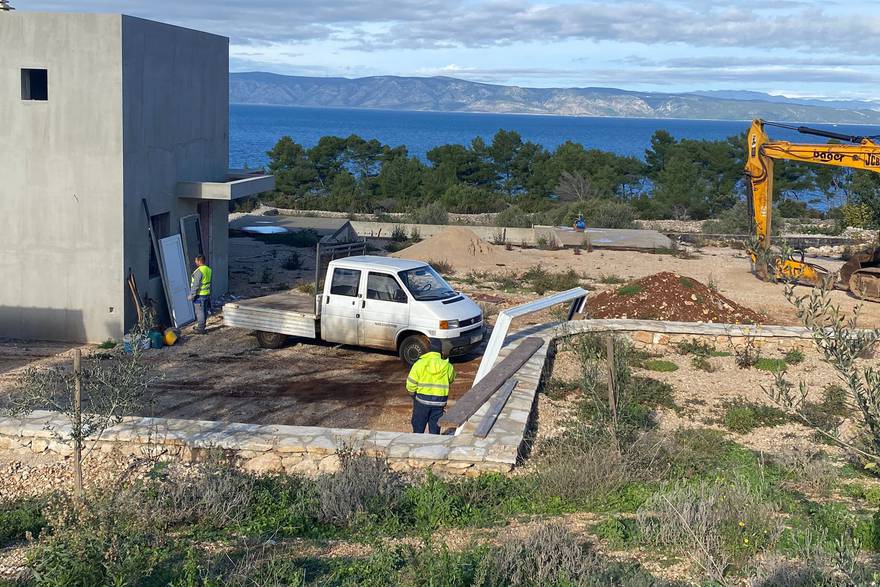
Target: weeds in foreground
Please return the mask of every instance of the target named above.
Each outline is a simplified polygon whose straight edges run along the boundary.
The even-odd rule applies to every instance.
[[[652,371],[663,372],[673,372],[678,370],[678,366],[674,362],[661,359],[651,359],[653,360],[648,360],[643,363],[644,368]]]
[[[615,274],[602,274],[600,277],[599,282],[605,284],[614,285],[626,283],[628,280]]]
[[[748,369],[757,365],[761,358],[761,353],[757,346],[757,342],[755,337],[746,335],[741,344],[734,344],[731,339],[731,345],[734,349],[735,361],[736,365],[742,369]]]
[[[27,498],[0,504],[0,548],[16,541],[21,541],[26,539],[28,535],[36,536],[46,523],[43,513],[43,509],[47,503],[45,498]]]
[[[618,288],[616,293],[621,296],[630,296],[635,295],[643,291],[643,287],[639,284],[635,284],[626,285]]]
[[[705,481],[695,484],[679,483],[651,496],[639,510],[637,519],[642,540],[649,544],[670,548],[689,559],[706,577],[722,585],[729,584],[728,578],[732,564],[742,565],[757,553],[772,547],[778,540],[781,530],[776,514],[778,508],[756,488],[744,480],[736,479],[731,484],[721,484]]]
[[[736,400],[726,404],[722,422],[727,429],[738,434],[746,434],[757,428],[778,426],[790,422],[790,419],[785,412],[773,406],[741,400]]]
[[[440,260],[441,259],[433,260],[433,259],[427,261],[436,271],[445,277],[454,274],[455,270],[452,264],[448,260],[444,259]]]

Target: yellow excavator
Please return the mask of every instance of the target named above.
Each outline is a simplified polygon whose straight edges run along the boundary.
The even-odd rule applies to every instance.
[[[846,135],[820,129],[754,120],[748,134],[746,169],[751,197],[747,199],[750,215],[755,225],[758,246],[748,251],[756,274],[763,279],[793,280],[805,285],[820,286],[831,281],[835,288],[847,290],[862,299],[880,302],[880,247],[854,254],[836,275],[822,266],[804,261],[804,253],[774,254],[770,247],[774,160],[781,159],[867,170],[880,173],[880,144],[868,137]],[[766,125],[794,130],[801,133],[833,139],[850,144],[798,144],[785,141],[770,141],[764,129]]]

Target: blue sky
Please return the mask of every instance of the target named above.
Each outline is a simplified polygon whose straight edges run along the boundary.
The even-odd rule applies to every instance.
[[[266,71],[297,75],[354,77],[376,75],[447,75],[476,81],[537,87],[598,86],[669,92],[721,89],[754,90],[793,96],[880,99],[880,3],[876,0],[741,0],[737,2],[712,2],[704,0],[637,1],[553,0],[285,0],[130,0],[122,3],[109,0],[11,0],[17,10],[122,12],[226,35],[231,38],[231,71]]]

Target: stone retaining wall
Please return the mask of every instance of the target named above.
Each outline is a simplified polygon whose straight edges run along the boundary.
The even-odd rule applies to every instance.
[[[545,343],[515,375],[518,383],[488,436],[482,439],[472,435],[488,409],[487,402],[453,435],[438,436],[396,432],[279,425],[262,425],[177,419],[130,417],[107,431],[98,445],[98,450],[132,456],[163,451],[172,457],[197,460],[208,450],[223,450],[236,457],[245,469],[257,472],[279,472],[313,474],[335,470],[339,466],[338,450],[347,446],[387,458],[391,467],[397,470],[429,468],[440,474],[473,475],[489,471],[509,471],[521,460],[528,447],[527,430],[537,394],[550,367],[557,339],[587,332],[613,332],[631,336],[638,347],[654,350],[666,350],[675,343],[697,337],[703,338],[721,348],[743,344],[752,337],[757,344],[785,348],[802,347],[811,344],[809,331],[799,327],[701,324],[636,320],[579,320],[561,324],[546,324],[529,327],[508,336],[497,360],[501,361],[522,340],[531,336],[541,337]],[[70,429],[63,417],[54,412],[35,412],[24,419],[0,418],[0,449],[20,453],[51,454],[68,457],[72,450],[56,438]]]
[[[391,467],[396,470],[429,468],[440,474],[474,475],[490,471],[509,471],[519,460],[524,436],[552,345],[552,337],[548,331],[544,344],[517,373],[518,384],[487,438],[476,438],[473,433],[487,410],[485,405],[461,427],[457,435],[433,435],[380,431],[280,425],[263,425],[161,418],[127,417],[119,424],[107,430],[96,448],[101,451],[136,456],[164,451],[168,456],[188,460],[197,460],[209,450],[222,450],[237,458],[244,469],[262,473],[275,472],[314,474],[336,470],[339,464],[337,453],[341,448],[350,447],[387,458]],[[52,454],[65,457],[72,453],[71,448],[57,439],[69,430],[68,420],[55,412],[37,411],[24,418],[0,418],[0,449],[20,453]],[[516,338],[512,338],[499,355],[499,362],[515,347]]]

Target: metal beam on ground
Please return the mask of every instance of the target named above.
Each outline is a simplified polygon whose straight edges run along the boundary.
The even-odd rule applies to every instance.
[[[460,398],[455,403],[440,419],[440,426],[460,426],[466,421],[507,381],[543,346],[544,340],[537,337],[529,337],[524,340],[512,351],[489,373]]]
[[[582,288],[578,287],[501,311],[497,318],[475,378],[475,385],[492,369],[506,338],[512,319],[518,317],[540,311],[551,307],[555,305],[571,301],[572,305],[569,311],[569,319],[582,310],[586,302],[587,291]]]

